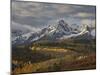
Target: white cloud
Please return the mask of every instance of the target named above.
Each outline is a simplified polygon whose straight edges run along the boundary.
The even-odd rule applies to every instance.
[[[91,31],[91,35],[94,36],[96,36],[95,32],[96,34],[95,30],[95,29]]]
[[[52,6],[57,10],[58,13],[68,13],[74,11],[73,7],[69,5],[60,4],[60,5],[57,4]]]
[[[94,27],[96,26],[95,21],[96,20],[87,19],[83,19],[82,21],[81,19],[81,24],[86,24],[90,26],[90,24],[93,28]]]
[[[12,21],[11,25],[11,29],[14,30],[20,30],[24,32],[31,31],[36,32],[40,30],[39,28],[36,28],[29,25],[23,25]]]
[[[81,12],[79,12],[70,16],[75,17],[86,18],[91,17],[95,17],[95,14],[91,13]]]

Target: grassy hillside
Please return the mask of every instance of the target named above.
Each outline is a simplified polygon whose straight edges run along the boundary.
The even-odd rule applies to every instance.
[[[77,70],[86,69],[95,69],[96,67],[96,53],[95,55],[96,49],[95,44],[95,40],[88,42],[87,43],[83,41],[84,42],[80,41],[82,42],[78,41],[75,44],[75,41],[69,40],[63,40],[65,41],[55,42],[37,42],[33,43],[30,45],[25,45],[17,46],[12,48],[12,72],[13,74],[26,73],[44,72],[61,71]]]

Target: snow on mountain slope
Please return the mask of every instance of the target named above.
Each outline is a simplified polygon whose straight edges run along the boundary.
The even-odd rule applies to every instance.
[[[30,32],[29,33],[18,36],[14,38],[13,38],[12,42],[14,43],[12,44],[21,44],[31,42],[39,39],[38,33]]]
[[[46,38],[52,39],[50,40],[54,39],[55,40],[67,39],[72,37],[76,37],[90,32],[87,30],[90,29],[86,26],[88,25],[84,25],[81,30],[80,32],[77,28],[77,30],[74,29],[63,20],[59,20],[61,21],[58,21],[57,25],[56,23],[55,26],[49,25],[49,26],[44,28],[37,32],[30,32],[26,34],[23,34],[18,36],[13,39],[12,38],[12,43],[15,44],[19,44],[30,43],[38,40],[42,38],[45,38],[45,36],[48,36]]]
[[[82,35],[86,33],[89,33],[89,31],[87,31],[86,26],[87,28],[86,24],[85,27],[80,33],[68,35],[67,36],[65,35],[59,39],[71,38],[72,37],[76,37]]]

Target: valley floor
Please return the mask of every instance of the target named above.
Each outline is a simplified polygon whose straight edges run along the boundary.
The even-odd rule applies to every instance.
[[[40,46],[34,46],[26,48],[22,47],[18,47],[13,49],[17,51],[15,52],[13,52],[12,69],[12,74],[14,74],[33,73],[48,72],[63,71],[71,71],[76,70],[95,69],[96,67],[96,55],[95,50],[93,51],[86,52],[84,49],[84,51],[82,50],[78,51],[71,48],[59,47],[60,46],[56,47]],[[77,48],[76,46],[75,49]],[[28,49],[30,50],[27,50]],[[19,55],[16,55],[17,54]]]

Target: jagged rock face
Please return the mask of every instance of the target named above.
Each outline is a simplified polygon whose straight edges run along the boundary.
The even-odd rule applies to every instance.
[[[71,30],[71,29],[67,23],[66,24],[64,20],[60,20],[58,26],[58,30],[62,30],[61,29],[67,32],[70,32]]]
[[[60,20],[58,23],[58,25],[56,29],[55,34],[62,35],[70,35],[71,33],[71,29],[67,23],[66,24],[64,20]]]

